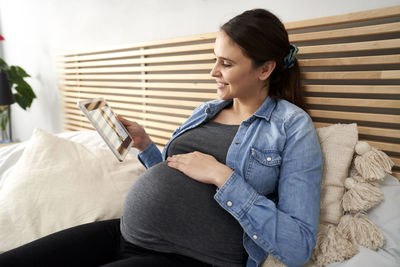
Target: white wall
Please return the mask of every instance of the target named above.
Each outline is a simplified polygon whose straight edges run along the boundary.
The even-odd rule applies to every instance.
[[[13,138],[23,141],[29,139],[35,126],[53,133],[61,131],[61,115],[57,85],[56,56],[63,53],[117,44],[128,43],[217,31],[220,25],[232,17],[248,9],[260,7],[268,9],[277,15],[284,21],[291,21],[358,11],[400,4],[399,0],[337,0],[333,1],[321,0],[194,0],[0,0],[0,32],[7,40],[0,42],[0,55],[11,65],[18,65],[24,68],[32,77],[28,80],[38,97],[28,112],[24,111],[16,104],[12,105]]]

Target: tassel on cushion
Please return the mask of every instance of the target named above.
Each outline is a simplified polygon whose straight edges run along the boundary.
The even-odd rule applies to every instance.
[[[348,240],[338,231],[334,225],[329,224],[328,226],[319,225],[325,228],[320,230],[317,237],[317,244],[313,252],[312,257],[313,262],[318,266],[323,266],[335,262],[339,262],[348,259],[352,257],[358,253],[358,247],[354,244]]]
[[[382,201],[383,195],[377,183],[359,182],[356,180],[351,178],[347,178],[344,183],[347,190],[343,196],[342,201],[343,209],[348,212],[355,213],[361,211],[365,211],[375,206]]]
[[[358,155],[354,160],[354,165],[356,169],[360,174],[363,178],[369,181],[381,180],[385,177],[387,173],[391,175],[391,170],[394,164],[392,160],[383,152],[371,146],[367,143],[360,140],[355,146],[355,150]]]
[[[273,256],[274,255],[269,254],[266,260],[263,262],[262,267],[286,267],[286,265],[284,264]]]
[[[354,216],[347,214],[342,217],[337,228],[339,232],[354,244],[363,246],[373,250],[383,247],[384,243],[384,238],[382,234],[379,230],[377,226],[368,219],[365,215],[359,213]]]

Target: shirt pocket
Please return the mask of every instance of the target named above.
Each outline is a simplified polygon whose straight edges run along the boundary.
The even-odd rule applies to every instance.
[[[274,192],[276,187],[280,171],[280,168],[282,159],[278,150],[263,150],[252,147],[250,149],[250,156],[247,167],[246,174],[246,180],[261,194],[266,195]]]

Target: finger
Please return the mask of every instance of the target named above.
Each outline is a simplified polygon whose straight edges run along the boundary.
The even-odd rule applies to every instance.
[[[186,154],[182,154],[176,155],[176,157],[174,158],[174,162],[175,161],[182,164],[191,164],[194,158],[192,154],[190,153]]]
[[[171,156],[170,156],[166,159],[174,160],[175,161],[183,158],[185,154],[176,154]]]
[[[182,171],[183,171],[183,164],[181,162],[175,161],[168,161],[167,165],[172,168]]]
[[[117,114],[117,118],[122,124],[126,125],[129,121],[123,117],[121,115]]]
[[[172,161],[168,161],[167,165],[170,167],[175,168],[177,167],[176,163]]]

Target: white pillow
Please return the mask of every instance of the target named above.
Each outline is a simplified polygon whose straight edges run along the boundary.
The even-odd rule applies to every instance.
[[[18,160],[22,155],[25,148],[28,142],[22,142],[0,148],[0,191],[5,180],[9,175],[12,169]],[[68,139],[75,142],[87,145],[105,148],[107,148],[106,144],[97,132],[93,130],[83,130],[81,131],[75,131],[65,132],[54,134],[57,136]],[[131,149],[130,153],[137,155],[138,151],[135,149]]]
[[[29,141],[21,157],[4,183],[0,193],[0,253],[54,232],[83,223],[120,217],[125,196],[133,181],[145,170],[141,163],[132,155],[128,155],[124,162],[120,163],[109,149],[98,148],[84,145],[51,135],[40,129],[35,129],[32,137]]]

